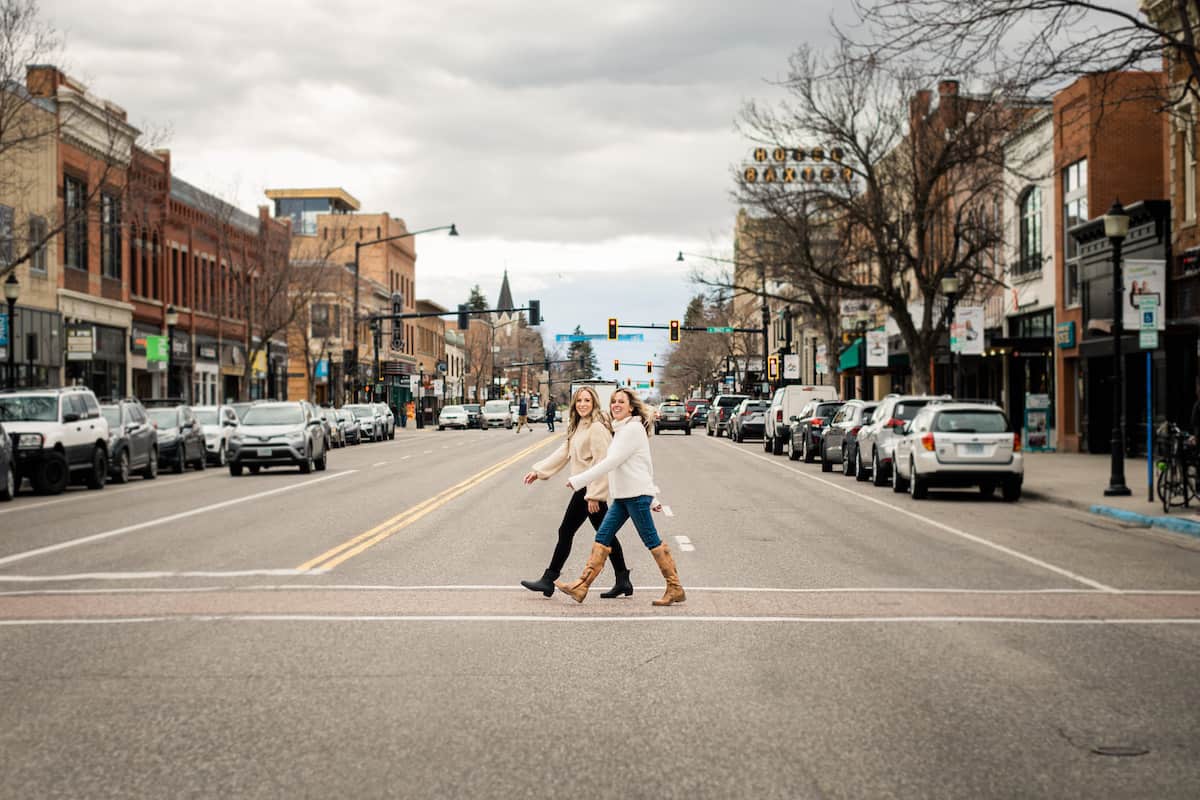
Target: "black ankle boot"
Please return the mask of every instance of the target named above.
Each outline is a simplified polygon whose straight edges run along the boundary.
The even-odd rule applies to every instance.
[[[630,570],[616,571],[616,580],[614,586],[607,592],[601,593],[600,597],[610,599],[618,597],[622,595],[631,596],[633,592],[633,587],[629,577]]]
[[[523,580],[520,582],[522,586],[532,591],[541,592],[547,597],[551,597],[555,590],[554,581],[561,573],[549,570],[545,570],[540,580],[536,581],[527,581]]]

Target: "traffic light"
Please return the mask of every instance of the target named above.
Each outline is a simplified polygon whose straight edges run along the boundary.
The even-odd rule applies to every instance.
[[[676,343],[680,341],[680,322],[677,320],[671,320],[669,324],[670,328],[669,338],[671,343]]]
[[[538,326],[541,320],[540,311],[540,300],[529,300],[529,326]]]
[[[392,314],[393,316],[391,324],[392,329],[391,346],[393,350],[398,351],[403,349],[403,326],[397,318],[399,315],[403,314],[403,309],[404,301],[403,294],[397,292],[392,294]]]
[[[649,384],[650,388],[654,388],[655,382],[653,378],[649,379]]]
[[[458,307],[457,328],[460,330],[469,330],[469,319],[468,306],[465,304],[459,304]]]
[[[618,339],[618,322],[617,318],[608,318],[607,340],[614,341]]]
[[[620,364],[619,359],[614,359],[613,366],[614,371],[619,371],[620,369]]]
[[[768,369],[767,374],[769,380],[776,380],[778,377],[778,371],[779,359],[775,356],[770,356],[768,359]]]
[[[652,361],[647,361],[646,364],[646,369],[647,373],[651,373],[653,368],[653,366]]]

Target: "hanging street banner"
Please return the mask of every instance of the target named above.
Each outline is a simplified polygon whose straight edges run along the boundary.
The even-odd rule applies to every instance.
[[[818,374],[826,374],[829,372],[828,365],[828,350],[827,345],[823,344],[817,346],[815,370]]]
[[[6,347],[8,343],[8,316],[7,312],[0,312],[0,347]]]
[[[982,355],[984,351],[984,306],[961,306],[956,309],[950,332],[950,348],[952,352],[967,355]]]
[[[1166,265],[1164,260],[1144,260],[1128,259],[1123,261],[1124,302],[1123,307],[1123,325],[1128,330],[1141,330],[1141,304],[1142,299],[1153,299],[1155,305],[1162,307],[1165,296],[1166,274]],[[1157,330],[1165,332],[1165,317],[1160,314],[1157,320]]]
[[[866,331],[866,347],[867,351],[866,360],[867,367],[888,367],[888,340],[886,330]]]
[[[315,372],[315,378],[317,383],[327,383],[329,378],[329,359],[321,359],[316,363]]]
[[[797,354],[785,354],[783,357],[783,378],[786,380],[800,380],[800,356]]]

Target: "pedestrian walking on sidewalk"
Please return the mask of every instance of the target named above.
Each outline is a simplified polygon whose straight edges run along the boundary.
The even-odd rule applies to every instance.
[[[522,394],[519,398],[518,413],[518,421],[515,431],[518,435],[523,426],[529,428],[528,417],[528,406],[526,397]]]
[[[585,386],[576,391],[570,410],[566,440],[553,454],[535,464],[523,479],[526,486],[537,480],[547,480],[569,465],[572,473],[581,472],[606,457],[612,437],[608,421],[601,409],[599,399],[593,388]],[[574,536],[585,520],[590,520],[594,530],[598,530],[608,508],[608,479],[602,475],[573,492],[558,531],[558,540],[548,567],[538,581],[521,581],[521,585],[532,591],[539,591],[548,597],[554,593],[554,580],[558,578],[570,552]],[[611,560],[617,577],[615,585],[600,597],[609,598],[632,594],[633,589],[619,542],[614,538],[612,543]]]
[[[547,402],[546,411],[546,420],[549,432],[554,432],[555,418],[557,411],[557,405],[553,398],[549,398]]]
[[[579,579],[570,585],[555,580],[555,585],[578,602],[583,602],[591,585],[611,553],[616,534],[627,520],[632,519],[640,537],[653,556],[666,582],[666,591],[661,599],[653,601],[653,605],[664,606],[684,602],[686,598],[672,555],[655,528],[651,513],[663,507],[654,499],[658,491],[654,481],[648,434],[653,425],[653,414],[631,390],[616,389],[610,401],[614,438],[604,459],[583,472],[572,475],[567,484],[569,488],[588,485],[602,476],[608,476],[611,503],[596,535],[591,554]]]

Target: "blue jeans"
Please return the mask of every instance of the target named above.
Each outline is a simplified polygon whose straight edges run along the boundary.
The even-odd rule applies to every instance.
[[[630,498],[613,499],[610,504],[595,538],[597,543],[610,547],[617,533],[627,520],[632,519],[639,535],[647,548],[652,549],[659,547],[662,543],[653,521],[650,509],[652,498],[649,494]]]

